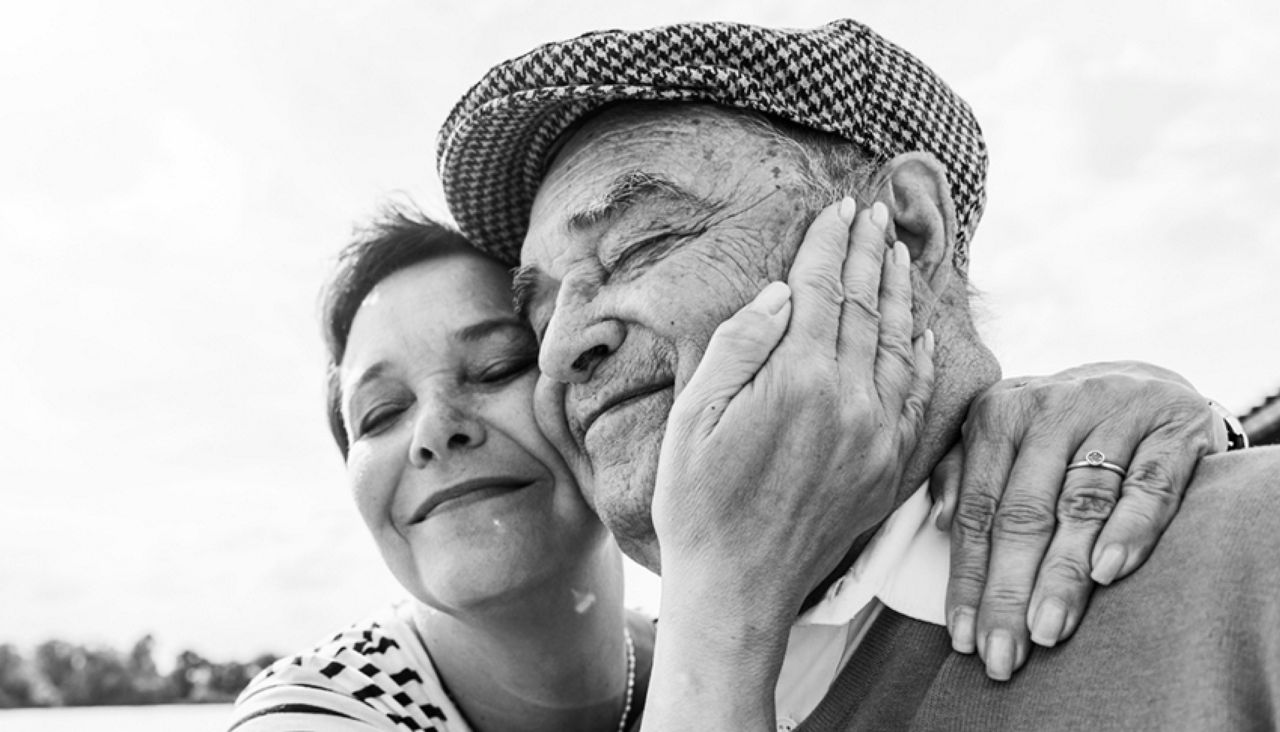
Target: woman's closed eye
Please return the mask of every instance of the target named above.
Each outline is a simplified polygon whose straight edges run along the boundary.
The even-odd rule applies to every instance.
[[[405,411],[406,406],[398,402],[390,402],[374,405],[364,414],[359,422],[357,438],[378,434],[391,425],[399,415]]]
[[[484,385],[501,385],[513,380],[527,372],[535,366],[537,362],[536,354],[523,354],[519,356],[501,360],[488,364],[473,377],[475,382]]]

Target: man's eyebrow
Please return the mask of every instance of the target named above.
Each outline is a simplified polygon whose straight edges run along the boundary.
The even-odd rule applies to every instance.
[[[715,210],[720,207],[704,198],[659,175],[642,171],[631,171],[615,177],[603,194],[584,208],[569,217],[567,226],[572,231],[582,231],[618,217],[642,201],[664,201],[692,208],[701,213]]]
[[[452,338],[464,342],[471,343],[481,340],[498,331],[514,329],[521,331],[527,331],[529,326],[527,322],[517,317],[501,317],[484,320],[461,328],[452,334]]]
[[[517,268],[513,271],[512,282],[513,308],[517,316],[525,319],[526,325],[529,315],[529,310],[538,293],[541,283],[545,277],[544,273],[534,265],[524,265]]]

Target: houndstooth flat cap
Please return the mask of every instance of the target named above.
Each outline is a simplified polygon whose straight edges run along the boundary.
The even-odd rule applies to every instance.
[[[557,140],[574,123],[600,107],[619,101],[696,101],[755,111],[844,137],[883,159],[908,151],[926,151],[936,156],[946,168],[958,219],[955,265],[962,270],[967,266],[968,246],[985,204],[986,147],[978,124],[969,106],[923,63],[854,20],[839,20],[812,30],[771,29],[735,23],[688,23],[637,31],[603,31],[544,45],[491,69],[453,108],[438,136],[437,162],[448,204],[463,233],[482,249],[509,263],[517,263],[533,201]]]

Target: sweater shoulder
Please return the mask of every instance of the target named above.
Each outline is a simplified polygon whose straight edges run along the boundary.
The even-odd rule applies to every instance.
[[[1274,448],[1256,448],[1209,457],[1202,461],[1176,515],[1146,564],[1137,571],[1131,581],[1140,579],[1143,574],[1163,574],[1177,577],[1184,586],[1206,586],[1229,595],[1251,595],[1280,601],[1280,516],[1280,447]]]
[[[1183,500],[1182,508],[1173,524],[1188,524],[1188,529],[1180,532],[1181,539],[1220,544],[1227,548],[1247,554],[1280,548],[1280,446],[1250,449],[1211,456],[1201,462]]]

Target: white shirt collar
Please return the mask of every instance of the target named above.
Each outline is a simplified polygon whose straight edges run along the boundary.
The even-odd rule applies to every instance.
[[[920,621],[944,626],[946,589],[949,569],[949,535],[936,529],[936,514],[926,486],[919,489],[887,519],[845,574],[830,586],[824,598],[800,617],[791,629],[788,647],[775,692],[778,732],[790,731],[816,708],[842,667],[857,648],[883,606]]]
[[[936,528],[936,511],[926,483],[890,515],[844,575],[830,586],[824,598],[799,617],[796,625],[845,625],[876,599],[897,612],[917,620],[945,626],[945,601],[950,562],[949,558],[950,536]]]

